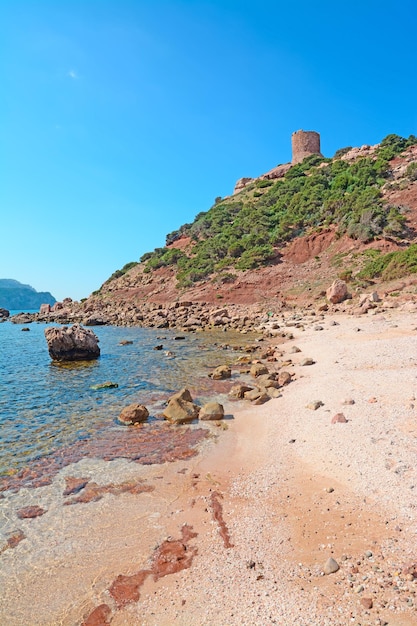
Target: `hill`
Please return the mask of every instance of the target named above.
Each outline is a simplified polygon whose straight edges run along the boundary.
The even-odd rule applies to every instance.
[[[227,308],[230,324],[235,316],[237,328],[245,314],[279,309],[285,306],[323,305],[324,291],[335,278],[348,281],[349,291],[354,295],[381,284],[386,290],[397,291],[399,286],[391,282],[417,273],[417,137],[402,138],[391,133],[376,146],[349,147],[338,150],[333,158],[325,158],[317,150],[302,159],[278,166],[257,178],[245,178],[238,181],[233,195],[216,199],[214,205],[206,212],[199,213],[192,222],[167,235],[165,246],[149,252],[115,272],[83,303],[66,309],[70,317],[101,319],[104,323],[143,324],[159,327],[184,326],[192,317],[196,325],[210,325],[213,320],[207,307]],[[313,133],[298,131],[296,135]]]
[[[39,309],[41,304],[48,304],[53,305],[56,301],[50,292],[37,292],[34,288],[29,285],[24,284],[12,279],[0,279],[0,307],[10,310],[26,310]]]

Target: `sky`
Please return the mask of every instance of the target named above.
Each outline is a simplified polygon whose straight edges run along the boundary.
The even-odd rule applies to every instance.
[[[212,207],[215,197],[231,195],[236,180],[244,176],[255,177],[291,159],[291,133],[299,129],[319,131],[323,155],[332,156],[338,148],[376,143],[392,132],[406,137],[417,132],[417,47],[416,43],[417,4],[412,0],[394,3],[383,0],[318,1],[240,0],[0,0],[0,278],[13,278],[40,291],[50,291],[59,301],[68,296],[78,301],[97,289],[117,269],[165,243],[165,235]]]

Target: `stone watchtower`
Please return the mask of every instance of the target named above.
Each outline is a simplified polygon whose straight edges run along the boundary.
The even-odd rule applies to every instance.
[[[320,150],[320,134],[314,131],[308,131],[298,130],[292,134],[292,164],[301,163],[305,158],[314,154],[322,156]]]

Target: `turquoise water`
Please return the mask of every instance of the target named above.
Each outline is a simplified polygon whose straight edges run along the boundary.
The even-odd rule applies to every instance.
[[[176,340],[177,332],[161,330],[104,326],[92,328],[100,340],[101,357],[93,362],[61,365],[52,363],[48,353],[44,332],[47,324],[35,323],[28,325],[29,332],[22,332],[22,326],[4,321],[0,326],[0,476],[20,469],[29,462],[54,452],[79,440],[94,437],[98,431],[118,428],[117,417],[123,407],[133,402],[144,403],[150,411],[151,418],[161,412],[167,397],[185,385],[191,389],[196,400],[201,402],[213,396],[213,382],[207,375],[213,367],[226,362],[233,362],[239,353],[231,349],[220,349],[219,344],[243,345],[251,340],[236,333],[202,333],[185,335],[184,340]],[[118,384],[118,388],[96,391],[91,386],[110,381]],[[131,345],[119,346],[122,340],[132,341]],[[163,344],[163,350],[155,351],[153,346]],[[168,351],[174,352],[174,357],[167,355]]]

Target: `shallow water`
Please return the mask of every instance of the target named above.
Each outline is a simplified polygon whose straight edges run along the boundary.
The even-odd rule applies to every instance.
[[[213,367],[226,362],[233,362],[239,353],[231,349],[222,349],[221,345],[247,345],[254,337],[228,332],[186,334],[183,340],[176,340],[179,334],[173,331],[105,326],[92,328],[100,340],[101,356],[96,361],[63,365],[51,363],[43,330],[47,324],[35,323],[28,325],[29,332],[22,332],[22,326],[6,322],[0,324],[0,423],[1,429],[0,458],[0,476],[13,475],[27,465],[74,446],[80,447],[79,441],[88,441],[95,450],[102,440],[104,447],[111,439],[111,432],[120,433],[121,427],[117,425],[117,417],[124,406],[133,402],[144,403],[151,412],[150,430],[155,417],[161,412],[167,397],[184,386],[190,387],[197,401],[202,402],[220,391],[207,375]],[[106,381],[118,383],[117,389],[95,390],[91,387]],[[163,344],[163,350],[154,350],[154,346]],[[120,345],[120,341],[132,341],[130,345]],[[154,427],[161,427],[155,420]]]

